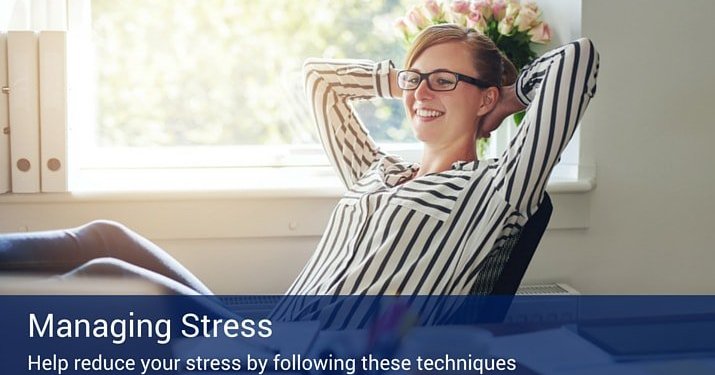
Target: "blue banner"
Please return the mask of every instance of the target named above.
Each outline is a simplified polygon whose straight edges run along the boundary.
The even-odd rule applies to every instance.
[[[369,374],[406,373],[482,374],[486,373],[541,374],[646,374],[650,373],[715,374],[715,296],[629,296],[403,297],[348,296],[334,297],[222,296],[215,297],[159,296],[0,296],[0,361],[3,374],[74,374],[95,373],[120,374],[251,373]]]

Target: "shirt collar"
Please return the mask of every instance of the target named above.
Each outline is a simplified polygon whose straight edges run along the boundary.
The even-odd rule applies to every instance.
[[[478,164],[478,163],[477,159],[472,161],[460,161],[454,162],[451,166],[453,170],[464,170],[468,171],[475,170]]]

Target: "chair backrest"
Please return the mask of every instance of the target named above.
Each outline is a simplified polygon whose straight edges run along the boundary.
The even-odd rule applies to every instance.
[[[553,210],[552,202],[548,194],[544,193],[542,201],[538,209],[527,222],[521,230],[519,238],[511,252],[506,263],[503,268],[491,291],[490,295],[515,295],[531,260],[545,231]]]
[[[471,291],[470,295],[503,296],[499,298],[486,298],[478,302],[476,306],[464,307],[463,313],[470,315],[474,313],[479,315],[478,320],[484,322],[502,322],[511,303],[511,299],[516,293],[531,260],[545,231],[553,210],[552,202],[548,194],[544,193],[541,204],[537,210],[517,234],[506,239],[499,248],[493,250],[489,257],[485,259],[480,272]]]

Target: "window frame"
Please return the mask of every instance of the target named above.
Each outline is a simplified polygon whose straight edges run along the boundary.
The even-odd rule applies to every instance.
[[[74,127],[70,129],[70,191],[112,190],[111,186],[97,183],[98,179],[114,175],[116,182],[126,177],[135,181],[132,187],[122,184],[116,187],[117,191],[136,190],[173,190],[177,188],[152,179],[140,180],[137,176],[152,177],[145,172],[155,171],[158,176],[168,172],[185,173],[185,180],[194,180],[202,174],[201,170],[218,170],[243,175],[248,171],[262,170],[262,173],[275,174],[274,182],[268,183],[267,188],[274,187],[289,168],[296,170],[288,174],[297,178],[303,177],[317,183],[316,188],[321,188],[320,182],[329,168],[323,149],[319,144],[297,145],[207,146],[190,146],[154,148],[112,148],[86,147],[87,141],[81,139],[88,137],[93,126],[94,111],[74,108],[70,113]],[[91,43],[91,0],[67,0],[67,22],[71,46],[68,50],[70,61],[82,61],[83,49]],[[549,183],[554,181],[558,184],[576,183],[577,190],[583,190],[584,181],[592,181],[593,175],[585,174],[580,162],[580,129],[577,130],[552,174]],[[497,157],[500,150],[504,149],[516,131],[514,124],[509,121],[494,133],[486,155],[490,158]],[[421,143],[410,143],[380,143],[381,148],[387,152],[397,154],[412,162],[420,162]],[[255,184],[243,185],[237,181],[233,184],[223,183],[219,174],[212,179],[204,180],[203,190],[227,189],[248,190],[255,188]],[[89,82],[77,82],[68,102],[79,102],[77,94],[89,99],[96,97]],[[304,185],[283,182],[283,187]],[[324,187],[334,188],[334,183],[328,182]],[[134,171],[136,176],[132,177],[130,171]],[[77,72],[74,77],[80,76]]]

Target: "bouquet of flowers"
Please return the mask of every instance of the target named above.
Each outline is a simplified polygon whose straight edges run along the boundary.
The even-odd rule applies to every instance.
[[[519,70],[530,62],[537,56],[531,47],[532,43],[544,44],[551,40],[551,31],[548,24],[541,20],[541,12],[538,6],[532,2],[521,4],[519,0],[455,0],[449,1],[427,0],[422,4],[414,7],[403,17],[396,20],[395,27],[404,40],[406,44],[410,44],[419,32],[430,25],[448,23],[453,23],[475,29],[488,36],[515,66]]]

